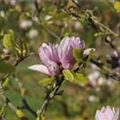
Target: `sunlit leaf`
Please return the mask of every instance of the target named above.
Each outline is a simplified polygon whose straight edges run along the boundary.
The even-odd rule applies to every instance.
[[[54,82],[55,78],[53,77],[49,78],[46,78],[39,81],[39,84],[44,85],[44,86],[50,84],[52,84]]]
[[[0,108],[0,118],[2,116],[5,108],[5,105],[2,105]]]
[[[9,30],[9,32],[8,33],[4,35],[3,40],[3,44],[5,48],[9,49],[13,49],[14,47],[14,34],[13,30]]]
[[[120,14],[120,1],[116,1],[114,4],[114,8],[118,14],[119,12]]]
[[[74,77],[71,71],[67,69],[65,69],[64,71],[63,69],[63,74],[65,77],[65,79],[71,82],[73,82],[74,78]]]
[[[22,112],[19,108],[16,112],[17,116],[20,118],[22,119],[20,120],[29,120],[25,115],[23,112],[23,110]]]
[[[7,77],[2,84],[2,87],[5,87],[9,82],[9,78]]]
[[[87,78],[84,74],[78,73],[73,73],[74,77],[75,83],[81,84],[85,84],[88,83],[89,80],[88,77]]]

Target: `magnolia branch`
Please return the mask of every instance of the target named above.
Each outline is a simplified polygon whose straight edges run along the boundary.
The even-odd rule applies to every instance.
[[[80,12],[78,15],[77,12],[69,10],[70,9],[65,9],[66,12],[71,15],[75,18],[79,20],[80,19],[82,18],[83,19],[87,21],[89,21],[90,24],[89,25],[98,31],[98,30],[103,33],[104,32],[105,32],[104,35],[112,34],[113,35],[116,37],[120,36],[117,34],[108,27],[101,23],[96,16],[94,16],[92,11],[91,10],[81,11]]]
[[[56,97],[54,96],[61,95],[63,91],[59,91],[60,88],[64,80],[63,76],[62,78],[59,82],[59,80],[54,81],[56,82],[54,88],[53,87],[52,91],[47,91],[45,100],[41,107],[39,107],[41,108],[37,110],[37,114],[39,119],[41,120],[43,115],[44,117],[45,115],[45,113],[50,102],[52,100]]]

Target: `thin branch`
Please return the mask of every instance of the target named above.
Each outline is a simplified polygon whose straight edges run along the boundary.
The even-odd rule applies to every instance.
[[[24,106],[25,109],[28,110],[36,119],[37,115],[36,112],[31,108],[27,102],[28,101],[24,98],[22,98],[22,102]]]
[[[69,10],[65,10],[67,13],[71,15],[77,19],[81,19],[80,18],[87,20],[91,23],[91,27],[92,27],[98,31],[98,29],[99,27],[99,31],[102,32],[104,32],[102,30],[104,29],[107,33],[108,31],[107,35],[109,33],[115,35],[113,36],[118,37],[118,34],[117,34],[108,27],[103,24],[97,20],[99,19],[96,18],[96,16],[94,16],[91,10],[81,11],[80,15],[79,15],[76,13]]]
[[[36,118],[37,116],[36,112],[31,108],[27,101],[25,97],[25,92],[22,91],[25,91],[25,88],[24,88],[22,83],[20,82],[18,78],[14,78],[17,83],[19,88],[21,92],[21,100],[23,104],[24,105],[20,108],[25,109],[29,112]],[[15,76],[14,75],[14,77],[15,77]]]
[[[46,98],[44,102],[40,108],[40,109],[37,110],[37,114],[40,120],[41,120],[43,115],[45,115],[47,108],[51,100],[53,100],[55,97],[56,96],[59,94],[59,90],[64,80],[63,76],[62,78],[59,82],[59,80],[56,80],[56,82],[55,86],[52,91],[48,91],[46,94]],[[60,90],[60,92],[61,92],[61,91]]]
[[[97,60],[93,59],[90,61],[102,70],[100,71],[106,75],[106,76],[111,77],[111,78],[120,82],[120,75],[119,75],[114,72],[113,72],[109,69],[107,69],[106,65],[105,67],[103,63],[99,63]]]
[[[55,38],[58,39],[59,39],[59,36],[52,31],[51,29],[46,26],[43,25],[42,22],[40,18],[40,14],[42,10],[42,4],[40,8],[39,6],[39,2],[38,4],[37,0],[35,0],[34,2],[35,8],[36,6],[37,16],[36,14],[37,21],[32,18],[34,17],[30,17],[30,18],[34,23],[38,23],[36,24],[42,27],[42,28]]]

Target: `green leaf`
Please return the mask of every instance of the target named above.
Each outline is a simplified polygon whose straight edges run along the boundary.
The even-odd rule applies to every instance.
[[[2,105],[0,108],[0,118],[2,116],[5,108],[5,105]]]
[[[81,84],[85,84],[88,83],[89,80],[88,77],[87,77],[84,75],[80,73],[73,73],[74,77],[75,83]]]
[[[81,62],[83,62],[83,50],[80,48],[76,48],[74,49],[73,50],[73,55],[76,60],[76,61]]]
[[[69,82],[73,82],[74,78],[74,77],[70,70],[66,69],[64,70],[63,71],[63,75],[65,76],[66,80],[71,81]]]
[[[7,77],[2,84],[2,87],[5,87],[9,82],[9,78]]]
[[[11,65],[7,63],[0,61],[0,73],[10,73],[15,71],[15,67],[14,67]]]
[[[13,49],[14,47],[14,34],[13,30],[9,30],[7,34],[4,35],[3,40],[3,44],[5,48],[9,49]]]
[[[54,82],[55,78],[56,77],[52,77],[50,78],[46,78],[42,80],[39,81],[39,84],[46,86],[46,85],[51,84]]]

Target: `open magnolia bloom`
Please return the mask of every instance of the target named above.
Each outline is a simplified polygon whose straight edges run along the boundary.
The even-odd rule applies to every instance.
[[[104,106],[101,110],[97,110],[95,117],[96,117],[96,120],[118,120],[119,116],[119,111],[117,108],[115,111],[115,108],[112,108],[109,106],[105,107]]]
[[[75,62],[75,58],[73,56],[73,49],[76,48],[81,48],[81,49],[85,48],[85,43],[82,41],[81,41],[79,37],[65,37],[60,43],[58,48],[58,52],[60,61],[61,64],[64,69],[71,69],[73,66]]]
[[[29,67],[29,69],[31,69],[37,71],[42,72],[49,75],[53,76],[57,76],[57,75],[61,74],[63,68],[64,69],[72,69],[72,68],[75,63],[76,62],[74,57],[73,56],[73,49],[75,48],[79,48],[84,49],[85,47],[85,43],[82,41],[81,41],[79,37],[66,37],[59,43],[61,44],[55,44],[57,45],[52,44],[48,44],[48,45],[45,43],[41,44],[43,45],[39,48],[39,56],[43,64],[44,65],[34,65]],[[90,49],[88,50],[87,51],[82,54],[84,54],[88,55],[89,53],[92,49],[90,51]]]
[[[44,65],[34,65],[29,67],[29,69],[31,69],[37,71],[42,72],[44,73],[53,76],[51,75],[55,76],[53,75],[59,75],[60,73],[60,68],[58,64],[59,64],[58,48],[58,45],[53,45],[51,44],[47,45],[48,44],[43,43],[41,47],[40,47],[38,52],[39,54],[39,56],[41,60]]]

